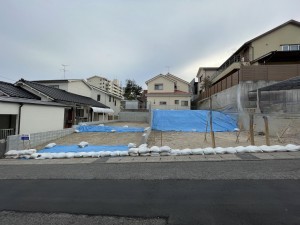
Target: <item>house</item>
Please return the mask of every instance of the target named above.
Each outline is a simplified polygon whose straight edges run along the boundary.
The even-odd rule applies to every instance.
[[[119,97],[113,94],[93,85],[89,83],[83,79],[64,79],[62,80],[40,80],[34,81],[34,82],[45,85],[51,87],[58,88],[66,91],[72,93],[84,96],[91,98],[108,107],[114,111],[111,115],[118,115],[120,111],[121,101],[121,97]]]
[[[212,95],[213,103],[213,109],[220,110],[225,110],[235,112],[247,110],[249,108],[258,108],[257,103],[249,99],[249,91],[256,90],[263,87],[300,75],[300,21],[291,20],[254,38],[246,42],[219,67],[209,69],[205,67],[200,67],[197,75],[199,82],[199,94],[195,101],[198,109],[207,109],[209,105],[207,98]],[[201,82],[205,76],[209,76],[212,82],[212,86],[207,90],[202,89]]]
[[[13,84],[8,83],[0,81],[0,139],[6,139],[6,137],[10,135],[21,134],[26,134],[33,133],[63,129],[64,125],[64,114],[66,105],[55,102],[47,101],[42,101],[41,98],[22,88]]]
[[[146,81],[148,88],[148,93],[146,94],[147,98],[147,108],[150,109],[190,109],[191,93],[190,88],[190,84],[186,81],[169,73],[165,74],[167,75],[160,74]]]
[[[93,76],[88,78],[87,77],[87,82],[93,86],[98,88],[102,90],[119,98],[123,98],[123,90],[120,84],[119,80],[115,79],[111,81],[104,77],[98,76]]]
[[[39,83],[26,80],[22,79],[15,83],[18,86],[39,97],[42,101],[47,102],[54,102],[63,104],[68,106],[65,109],[64,127],[66,128],[78,123],[83,122],[87,122],[108,119],[108,113],[113,113],[113,110],[107,110],[110,108],[105,105],[92,99],[92,98],[80,95],[74,94],[58,88],[44,85]]]

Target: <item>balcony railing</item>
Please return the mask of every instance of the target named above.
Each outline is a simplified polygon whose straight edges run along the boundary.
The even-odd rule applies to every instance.
[[[2,139],[6,139],[7,137],[8,136],[16,134],[15,133],[15,129],[13,128],[9,128],[11,129],[0,129],[0,141]]]
[[[233,56],[221,65],[215,73],[211,76],[211,80],[213,80],[220,74],[230,66],[234,63],[238,62],[242,62],[241,61],[240,55],[235,55]]]

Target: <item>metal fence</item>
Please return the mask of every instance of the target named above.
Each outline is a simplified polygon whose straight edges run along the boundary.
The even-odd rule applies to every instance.
[[[15,133],[15,129],[13,128],[9,128],[11,129],[0,129],[0,141],[2,139],[6,139],[7,137],[8,136],[16,134]]]

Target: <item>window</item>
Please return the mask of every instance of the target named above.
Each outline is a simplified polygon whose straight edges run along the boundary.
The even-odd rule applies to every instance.
[[[160,105],[167,105],[167,102],[165,101],[160,101]]]
[[[281,45],[281,50],[284,51],[299,51],[300,49],[300,44],[287,44],[285,45]]]
[[[175,104],[179,104],[179,100],[175,100]]]
[[[115,99],[115,101],[115,107],[117,104]]]
[[[174,90],[177,90],[177,83],[174,83]]]
[[[111,96],[109,96],[109,102],[111,102]]]
[[[181,101],[181,106],[188,106],[188,101]]]
[[[97,101],[100,101],[101,97],[101,95],[97,95]]]
[[[163,84],[155,84],[154,87],[155,90],[163,90]]]

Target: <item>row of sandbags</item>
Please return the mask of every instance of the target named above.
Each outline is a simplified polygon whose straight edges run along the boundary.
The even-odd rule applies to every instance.
[[[36,149],[29,149],[27,150],[10,150],[4,154],[5,156],[5,158],[10,158],[14,159],[19,158],[30,158],[31,155],[35,153],[36,153]]]
[[[168,146],[164,146],[160,147],[156,146],[153,146],[149,149],[145,143],[137,148],[136,147],[130,148],[128,152],[130,156],[162,156],[175,155],[173,156],[180,155],[203,155],[220,154],[224,154],[247,153],[270,152],[277,152],[296,151],[300,151],[300,146],[298,145],[289,144],[284,146],[280,145],[266,146],[267,145],[257,146],[249,146],[227,147],[225,148],[221,147],[213,148],[209,147],[207,148],[185,149],[181,150],[177,149],[172,149]]]

